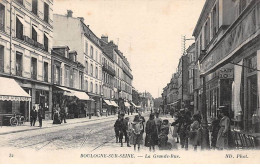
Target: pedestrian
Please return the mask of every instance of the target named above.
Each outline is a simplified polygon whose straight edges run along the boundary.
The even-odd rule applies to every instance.
[[[37,117],[37,111],[35,106],[33,106],[33,108],[31,112],[31,118],[30,122],[31,126],[35,126],[35,124]]]
[[[64,102],[61,106],[60,114],[61,120],[61,124],[64,120],[64,123],[68,123],[66,121],[66,108],[65,110],[66,107]]]
[[[132,138],[133,140],[134,150],[136,150],[136,145],[138,145],[138,152],[140,149],[140,145],[142,141],[141,133],[143,129],[142,123],[139,119],[139,117],[140,116],[136,115],[132,123],[132,133],[133,137]]]
[[[228,116],[228,112],[226,108],[223,108],[220,112],[221,117],[222,117],[220,121],[220,129],[219,129],[217,138],[216,147],[221,150],[225,149],[229,149],[229,141],[228,141],[230,133],[230,118]]]
[[[150,114],[149,120],[147,121],[145,131],[146,131],[145,146],[148,147],[149,147],[149,151],[151,151],[153,149],[154,152],[155,150],[155,141],[157,137],[158,139],[157,133],[156,126],[154,118],[154,114]]]
[[[155,118],[154,118],[156,126],[156,130],[157,136],[156,134],[157,138],[155,140],[155,145],[158,145],[158,136],[160,133],[162,123],[162,119],[160,118],[159,117],[159,112],[156,112],[155,114]]]
[[[118,114],[118,119],[116,121],[114,125],[114,129],[116,138],[116,143],[120,142],[119,141],[119,135],[121,123],[120,124],[121,118],[120,114],[119,116]]]
[[[129,139],[127,133],[128,128],[128,124],[129,118],[124,119],[126,118],[124,118],[124,114],[121,114],[120,125],[119,136],[119,140],[121,144],[121,147],[123,147],[123,136],[125,136],[125,139],[127,143],[127,147],[131,147],[129,143]]]
[[[193,122],[190,127],[189,138],[189,143],[194,147],[194,151],[198,150],[197,149],[198,144],[199,145],[201,140],[200,139],[201,136],[200,133],[201,135],[200,130],[200,126],[201,122],[200,115],[198,114],[194,114],[192,118]]]
[[[44,112],[42,107],[41,106],[40,104],[39,108],[38,113],[39,127],[42,127],[42,120],[44,116]]]
[[[181,109],[180,112],[175,113],[176,120],[175,118],[175,121],[170,125],[174,127],[174,131],[173,133],[174,135],[176,131],[176,135],[177,139],[176,143],[179,143],[180,131],[181,128],[180,128],[184,122],[184,116],[185,114],[184,109]]]
[[[60,117],[60,109],[59,104],[56,104],[56,107],[54,109],[53,124],[61,124]]]
[[[220,122],[221,118],[220,114],[218,114],[217,118],[213,118],[211,125],[212,130],[211,131],[211,148],[214,149],[216,148],[216,144],[218,135],[218,132],[220,128]],[[220,111],[220,109],[217,110]]]
[[[172,147],[171,143],[168,143],[168,140],[169,128],[170,130],[169,126],[169,122],[166,118],[165,120],[163,120],[158,138],[159,139],[158,144],[160,150],[166,149],[167,150],[171,149]]]

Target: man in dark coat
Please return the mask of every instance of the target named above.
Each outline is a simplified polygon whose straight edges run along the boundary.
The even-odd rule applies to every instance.
[[[121,122],[120,123],[121,119],[121,115],[118,115],[118,119],[116,121],[114,125],[114,129],[116,138],[116,143],[118,143],[120,130]]]
[[[148,149],[151,151],[152,148],[154,152],[155,148],[156,140],[157,137],[158,139],[156,126],[154,118],[154,114],[150,114],[149,120],[147,121],[145,131],[146,131],[145,146],[150,148]]]
[[[60,117],[61,115],[61,123],[62,123],[64,119],[64,123],[68,123],[66,121],[66,110],[65,109],[66,107],[64,103],[61,105]]]
[[[125,136],[125,139],[127,143],[127,147],[131,147],[129,143],[129,138],[127,133],[128,127],[128,121],[130,121],[126,118],[125,120],[124,115],[125,114],[121,114],[120,124],[120,128],[119,132],[120,130],[119,140],[121,144],[121,147],[123,147],[123,136]]]
[[[42,120],[44,116],[44,112],[42,107],[40,105],[39,108],[38,113],[39,127],[42,127]]]
[[[31,126],[35,126],[35,124],[37,117],[37,111],[35,106],[33,106],[33,108],[31,112],[31,118],[30,122]]]

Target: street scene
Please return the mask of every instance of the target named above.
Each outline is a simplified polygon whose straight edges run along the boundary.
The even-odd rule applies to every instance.
[[[108,1],[76,0],[1,0],[0,6],[0,150],[30,150],[36,153],[62,151],[67,153],[71,151],[119,153],[136,153],[142,157],[141,153],[169,153],[169,157],[181,158],[171,153],[186,152],[194,153],[208,151],[212,153],[227,151],[258,151],[260,147],[260,7],[260,0],[185,0],[181,1],[169,0],[162,1],[150,0],[112,0]],[[236,158],[248,158],[246,154]]]

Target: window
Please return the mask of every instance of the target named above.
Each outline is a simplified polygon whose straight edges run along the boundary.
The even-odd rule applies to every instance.
[[[44,21],[48,23],[49,23],[49,5],[46,3],[44,3]]]
[[[77,70],[75,69],[73,69],[73,88],[76,88],[77,74]]]
[[[5,6],[0,3],[0,30],[5,31]]]
[[[49,47],[48,49],[49,41],[49,40],[46,34],[44,34],[44,49],[47,53],[48,51]]]
[[[102,94],[102,89],[100,84],[99,89],[100,92],[98,93]]]
[[[37,42],[37,31],[36,31],[34,26],[32,26],[32,39]]]
[[[70,74],[70,87],[71,87],[75,86],[73,85],[74,81],[73,74],[73,69],[71,69]]]
[[[209,27],[210,29],[209,18],[204,27],[204,47],[205,49],[210,41],[209,38],[210,40],[210,31]]]
[[[90,71],[92,77],[93,75],[93,64],[91,64],[91,68]]]
[[[23,5],[23,0],[16,0],[19,4]]]
[[[215,5],[214,9],[213,7],[212,18],[213,18],[212,21],[212,26],[213,24],[212,28],[212,32],[213,38],[216,34],[218,29],[218,9],[217,8],[218,2],[217,5]]]
[[[23,25],[21,21],[20,21],[18,17],[16,19],[16,37],[19,39],[23,40]]]
[[[85,54],[88,55],[88,42],[86,40],[85,45]]]
[[[33,14],[38,15],[38,0],[32,0],[32,13],[35,13]]]
[[[88,92],[88,82],[89,81],[85,80],[85,91]]]
[[[16,75],[18,76],[22,76],[22,53],[18,52],[16,52]]]
[[[31,58],[31,78],[36,80],[37,78],[37,59],[35,58]]]
[[[93,58],[93,47],[91,45],[90,52],[90,57]]]
[[[88,62],[87,60],[85,66],[86,74],[88,74]]]
[[[47,82],[48,82],[48,63],[46,62],[44,62],[44,81]]]
[[[0,45],[0,72],[4,72],[4,46]]]
[[[79,76],[79,89],[82,90],[83,90],[83,75],[80,71]]]
[[[55,64],[54,78],[54,83],[57,84],[61,84],[60,77],[61,77],[60,73],[61,75],[61,70],[60,66],[56,65]]]
[[[95,73],[97,79],[98,77],[98,68],[96,66]]]
[[[69,71],[69,67],[65,67],[65,77],[64,82],[65,80],[65,86],[68,86],[69,88],[69,76],[70,78]]]
[[[91,93],[93,93],[93,83],[91,81],[90,88]]]
[[[98,61],[98,51],[96,49],[96,61]]]
[[[98,94],[98,87],[96,83],[95,86],[95,93]]]

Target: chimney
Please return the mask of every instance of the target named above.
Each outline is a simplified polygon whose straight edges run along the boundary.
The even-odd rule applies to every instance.
[[[108,43],[108,36],[103,35],[101,36],[101,40],[102,40],[107,43]]]
[[[78,17],[83,23],[84,23],[84,17]]]
[[[67,17],[72,17],[73,11],[71,10],[67,10]]]

